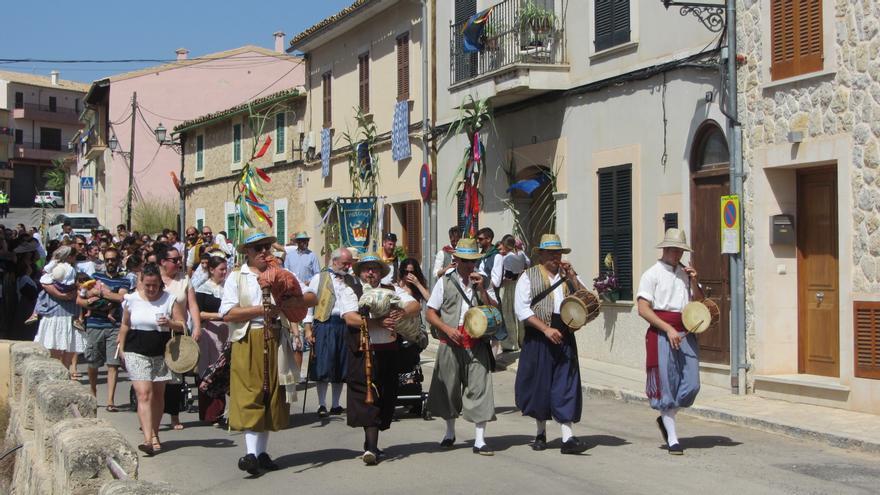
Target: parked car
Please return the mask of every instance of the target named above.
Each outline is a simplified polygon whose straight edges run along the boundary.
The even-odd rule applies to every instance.
[[[79,213],[63,213],[55,216],[49,223],[49,227],[47,231],[48,239],[58,239],[61,235],[63,231],[63,224],[68,221],[71,225],[72,231],[75,234],[84,235],[87,239],[90,238],[92,231],[96,229],[103,229],[95,214]]]
[[[49,206],[57,208],[64,205],[64,199],[59,191],[46,190],[42,191],[38,191],[33,203],[37,206]]]

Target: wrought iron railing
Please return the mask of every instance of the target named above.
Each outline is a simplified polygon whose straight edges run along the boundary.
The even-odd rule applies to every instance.
[[[467,22],[450,23],[450,80],[453,85],[514,64],[565,64],[565,46],[564,19],[554,11],[553,0],[505,0],[494,6],[479,42],[482,47],[478,52],[472,53],[465,52],[463,32]],[[528,16],[537,10],[550,14],[543,17]]]

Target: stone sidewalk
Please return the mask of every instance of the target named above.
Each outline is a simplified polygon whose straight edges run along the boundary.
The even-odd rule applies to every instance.
[[[880,454],[880,417],[875,415],[819,406],[763,398],[755,395],[733,395],[728,390],[718,387],[703,385],[695,405],[680,412],[698,417],[821,442],[835,447]],[[616,399],[628,402],[646,402],[647,398],[644,392],[644,373],[640,370],[582,358],[580,365],[584,389],[588,396]],[[499,356],[499,363],[507,365],[507,371],[515,373],[517,352]],[[424,355],[432,355],[436,350],[436,344],[432,342]],[[589,402],[585,402],[585,410],[589,409]]]

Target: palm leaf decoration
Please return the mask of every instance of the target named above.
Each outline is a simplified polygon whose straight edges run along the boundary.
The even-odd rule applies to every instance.
[[[360,107],[354,108],[357,127],[354,133],[347,131],[343,134],[343,138],[348,144],[350,150],[348,164],[349,177],[352,187],[352,197],[372,197],[377,195],[379,180],[379,164],[378,157],[373,152],[377,139],[377,130],[376,125]]]
[[[486,124],[494,122],[491,113],[491,109],[487,100],[478,100],[468,95],[460,107],[459,118],[449,126],[446,137],[463,133],[467,135],[468,143],[457,170],[453,174],[453,178],[446,196],[452,195],[453,191],[460,191],[464,199],[464,207],[461,220],[464,226],[463,231],[465,236],[475,237],[476,220],[479,213],[482,197],[479,191],[480,179],[485,167],[485,148],[480,137],[480,132]]]

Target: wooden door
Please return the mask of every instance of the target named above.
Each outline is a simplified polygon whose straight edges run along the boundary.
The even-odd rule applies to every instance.
[[[720,310],[720,322],[718,328],[699,335],[700,360],[707,362],[727,365],[730,361],[730,334],[729,315],[730,307],[729,262],[728,256],[721,254],[720,209],[721,196],[730,194],[728,168],[716,168],[697,172],[693,174],[691,229],[692,264],[698,271],[704,294],[718,305]]]
[[[839,304],[838,241],[836,171],[833,167],[798,171],[797,197],[798,307],[799,373],[836,377],[839,376]]]

